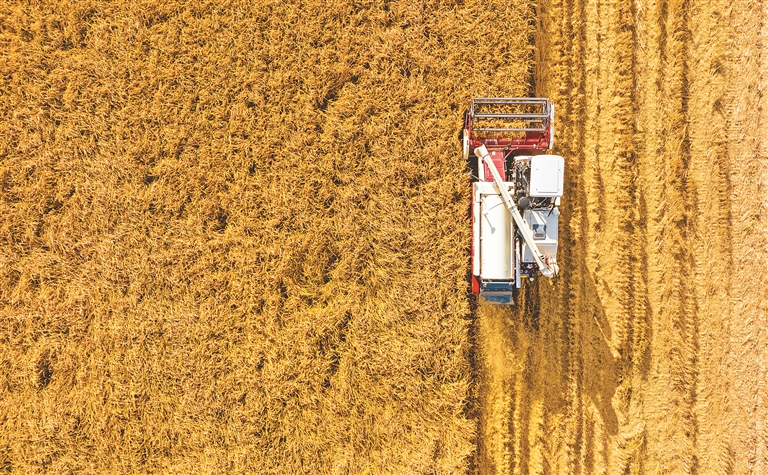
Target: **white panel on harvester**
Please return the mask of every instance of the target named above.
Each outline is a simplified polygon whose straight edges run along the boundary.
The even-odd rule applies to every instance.
[[[555,155],[539,155],[531,157],[530,197],[561,197],[563,193],[564,160],[561,156]]]

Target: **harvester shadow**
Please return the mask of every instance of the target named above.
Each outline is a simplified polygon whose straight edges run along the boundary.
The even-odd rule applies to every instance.
[[[471,300],[473,350],[472,355],[476,401],[467,413],[478,418],[478,451],[473,462],[473,473],[492,473],[496,471],[556,471],[560,442],[570,446],[568,462],[586,473],[594,472],[600,458],[605,460],[626,416],[633,392],[622,390],[622,379],[629,377],[632,367],[637,365],[642,377],[648,372],[648,350],[631,348],[633,338],[647,338],[650,328],[648,315],[636,315],[622,327],[621,315],[608,315],[602,300],[610,289],[610,283],[600,282],[587,262],[585,246],[564,233],[564,252],[561,268],[566,270],[554,282],[543,279],[525,283],[517,296],[515,307],[500,307]],[[623,329],[629,333],[623,337],[614,333]]]
[[[591,273],[584,267],[584,311],[580,314],[576,313],[575,318],[580,318],[583,326],[581,354],[573,357],[582,359],[581,370],[582,387],[584,396],[597,408],[605,428],[605,434],[616,435],[618,431],[618,418],[612,403],[613,398],[619,385],[619,369],[620,357],[611,347],[612,332],[611,327],[597,290],[597,286]]]
[[[611,329],[593,278],[583,271],[584,280],[581,286],[571,281],[562,281],[570,295],[565,302],[558,302],[555,287],[548,283],[525,283],[518,296],[516,307],[502,307],[472,302],[475,351],[472,352],[477,403],[470,408],[471,415],[478,418],[478,450],[473,461],[473,473],[556,470],[557,444],[551,444],[553,430],[559,432],[569,446],[576,450],[608,452],[609,440],[618,434],[619,422],[612,401],[619,383],[617,359],[610,346]],[[574,460],[583,460],[587,473],[593,465],[594,454],[574,455]],[[577,269],[585,271],[587,266],[583,262]],[[565,421],[566,431],[562,434],[563,426],[557,421]],[[594,429],[595,424],[602,426],[599,432]]]
[[[558,292],[550,284],[526,284],[518,296],[518,307],[510,312],[505,327],[510,361],[520,362],[515,374],[510,374],[506,391],[510,398],[507,455],[504,459],[513,462],[507,469],[514,471],[524,465],[536,472],[538,463],[543,463],[542,470],[555,470],[558,449],[542,441],[551,440],[551,431],[561,431],[562,427],[549,426],[550,421],[565,421],[567,443],[572,449],[586,454],[573,455],[572,460],[582,460],[586,471],[590,471],[595,459],[594,451],[608,453],[610,440],[619,433],[619,420],[614,404],[614,397],[619,386],[619,358],[611,346],[612,331],[594,280],[583,261],[574,268],[583,278],[558,283],[566,286],[565,301],[557,301]],[[543,459],[529,456],[535,452],[543,453]]]

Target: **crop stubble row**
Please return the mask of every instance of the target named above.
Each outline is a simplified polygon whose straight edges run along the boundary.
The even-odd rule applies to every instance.
[[[537,93],[554,98],[557,108],[558,140],[555,150],[566,157],[568,167],[560,253],[562,275],[553,287],[541,281],[539,310],[533,316],[527,303],[511,314],[511,353],[519,356],[506,393],[525,404],[509,406],[512,435],[501,452],[487,455],[486,462],[498,473],[721,473],[762,473],[766,463],[766,293],[768,234],[764,99],[766,42],[765,6],[759,2],[637,1],[550,1],[539,4]]]

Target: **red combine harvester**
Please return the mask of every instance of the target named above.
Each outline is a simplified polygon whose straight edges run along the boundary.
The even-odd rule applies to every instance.
[[[473,226],[472,253],[472,291],[486,301],[499,304],[512,305],[523,276],[533,280],[539,273],[550,278],[557,274],[558,221],[560,200],[563,193],[564,162],[563,157],[546,153],[552,148],[554,133],[554,107],[547,98],[478,98],[472,100],[471,108],[466,115],[463,133],[463,153],[472,170],[472,212]]]

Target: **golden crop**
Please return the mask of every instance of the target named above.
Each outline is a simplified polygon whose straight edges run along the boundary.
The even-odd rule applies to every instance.
[[[15,473],[457,473],[469,469],[475,444],[466,270],[468,255],[467,176],[456,137],[470,98],[476,95],[526,95],[530,79],[529,8],[525,2],[221,2],[75,2],[7,3],[0,7],[0,243],[0,466]]]
[[[0,469],[13,473],[586,473],[762,473],[768,463],[765,439],[768,258],[767,179],[765,7],[761,1],[463,1],[181,2],[4,2],[0,8]],[[551,98],[556,106],[556,152],[566,158],[566,187],[560,225],[560,277],[524,285],[515,308],[476,306],[468,296],[469,179],[456,138],[471,97],[535,95]]]

